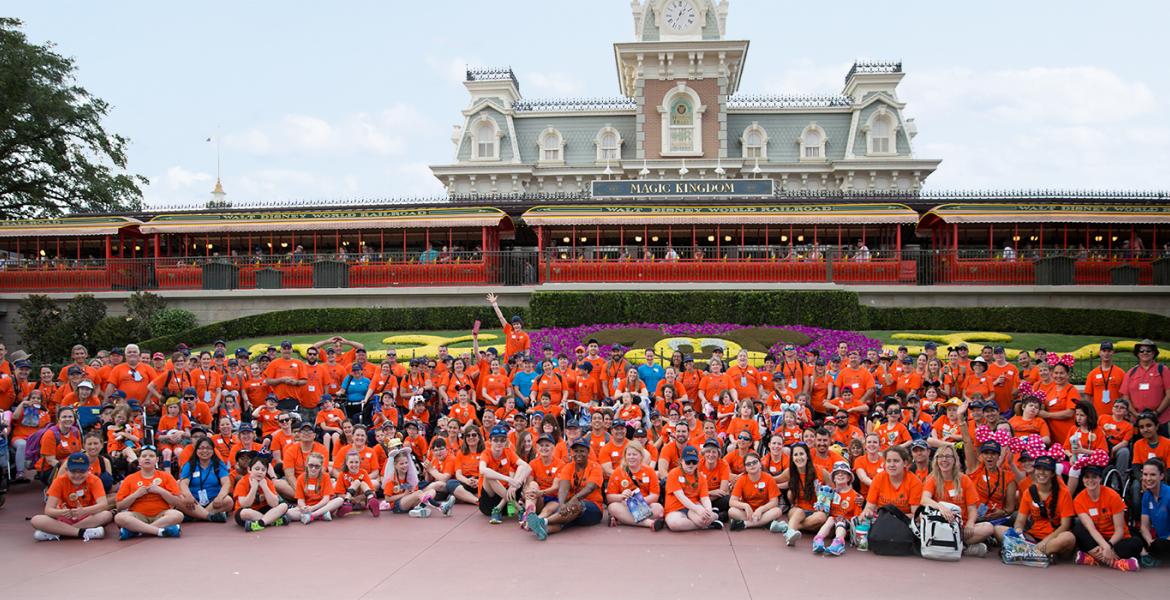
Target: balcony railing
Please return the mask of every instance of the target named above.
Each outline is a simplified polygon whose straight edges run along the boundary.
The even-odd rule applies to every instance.
[[[85,292],[131,290],[358,288],[642,282],[651,283],[780,283],[784,282],[899,285],[1170,285],[1170,257],[1158,253],[1117,250],[1003,252],[984,249],[935,250],[877,248],[873,249],[797,246],[731,246],[692,248],[648,247],[615,245],[487,252],[411,252],[347,254],[182,257],[91,260],[9,258],[0,262],[0,293]]]

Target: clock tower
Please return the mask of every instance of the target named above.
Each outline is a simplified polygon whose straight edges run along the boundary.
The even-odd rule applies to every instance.
[[[672,170],[714,170],[728,159],[728,139],[726,115],[726,99],[737,90],[749,42],[723,39],[729,0],[631,0],[636,41],[615,44],[615,55],[622,93],[637,104],[637,135],[632,159],[641,160],[647,169]]]

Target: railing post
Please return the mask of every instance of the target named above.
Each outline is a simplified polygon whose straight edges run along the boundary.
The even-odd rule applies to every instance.
[[[826,267],[826,281],[832,283],[834,278],[833,273],[834,258],[840,247],[835,247],[825,253]]]

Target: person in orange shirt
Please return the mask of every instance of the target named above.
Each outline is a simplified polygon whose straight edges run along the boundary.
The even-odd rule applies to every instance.
[[[292,342],[285,340],[280,343],[280,357],[272,360],[264,371],[265,383],[272,388],[272,392],[278,397],[278,407],[285,411],[295,410],[299,408],[301,393],[308,381],[308,374],[306,366],[303,362],[292,358]]]
[[[1050,556],[1070,555],[1076,547],[1076,538],[1072,531],[1072,524],[1075,514],[1073,499],[1056,474],[1056,461],[1050,457],[1042,456],[1033,461],[1032,484],[1022,491],[1019,510],[1013,527],[1015,535],[1023,537],[1036,544],[1036,550]],[[1001,542],[1010,529],[1001,525],[995,533]]]
[[[57,541],[63,538],[77,538],[86,541],[103,538],[105,533],[104,526],[113,520],[113,514],[109,511],[105,493],[101,479],[90,472],[90,460],[84,453],[74,452],[67,457],[62,474],[53,480],[46,493],[46,503],[44,513],[32,517],[29,522],[35,530],[34,537],[37,541]]]
[[[842,556],[845,551],[845,537],[852,519],[860,515],[864,501],[861,495],[852,488],[853,474],[848,463],[841,462],[834,465],[830,476],[834,486],[828,517],[814,538],[812,548],[814,554],[827,553],[832,556]],[[831,532],[835,537],[827,548],[823,541]]]
[[[307,422],[316,422],[316,416],[325,394],[333,395],[333,388],[339,386],[340,380],[335,381],[335,370],[325,363],[319,362],[320,350],[312,347],[306,350],[306,360],[305,364],[306,384],[302,390],[301,401],[303,416]],[[395,394],[399,391],[395,387],[391,394]]]
[[[1082,468],[1081,479],[1085,487],[1075,498],[1073,504],[1077,520],[1073,528],[1077,549],[1075,564],[1110,567],[1127,572],[1137,571],[1140,567],[1138,559],[1141,555],[1145,540],[1127,536],[1128,529],[1125,520],[1126,504],[1115,490],[1103,485],[1103,471],[1101,466],[1089,465]]]
[[[849,416],[850,424],[855,425],[860,424],[862,418],[869,413],[869,408],[867,404],[859,398],[850,386],[840,387],[840,397],[827,400],[823,403],[824,411],[829,414],[834,414],[839,412],[843,412]]]
[[[1103,433],[1106,437],[1107,443],[1118,469],[1123,471],[1129,468],[1131,455],[1129,443],[1134,433],[1134,426],[1129,420],[1129,401],[1119,399],[1110,404],[1111,414],[1100,416],[1098,423]]]
[[[244,394],[247,400],[246,408],[249,413],[259,408],[264,406],[267,398],[272,393],[271,388],[267,384],[259,364],[253,364],[249,367],[250,371],[250,377],[245,381]]]
[[[1075,426],[1073,421],[1076,403],[1082,399],[1080,392],[1070,382],[1071,366],[1059,363],[1051,367],[1053,385],[1047,393],[1047,400],[1039,415],[1046,420],[1052,433],[1052,439],[1057,442],[1067,439],[1070,432]]]
[[[737,355],[736,361],[727,371],[732,386],[736,391],[737,400],[761,398],[764,392],[761,385],[758,371],[748,361],[748,351],[741,349]]]
[[[512,397],[509,392],[510,384],[509,377],[502,370],[500,360],[496,358],[492,358],[489,363],[489,372],[481,375],[480,383],[485,406],[494,407],[502,406],[505,397]]]
[[[854,473],[859,484],[861,493],[866,494],[875,477],[884,471],[884,457],[881,452],[881,440],[879,434],[871,432],[865,435],[863,443],[864,453],[854,459],[853,464]]]
[[[906,426],[899,420],[902,413],[901,404],[895,397],[885,402],[884,409],[885,419],[873,427],[873,432],[878,434],[882,444],[883,450],[892,446],[908,448],[913,440]]]
[[[481,512],[490,516],[489,524],[502,524],[502,511],[509,502],[516,502],[530,471],[528,464],[519,458],[513,449],[507,446],[508,427],[502,425],[495,425],[489,435],[489,446],[479,457],[480,484],[478,505]]]
[[[884,450],[884,471],[875,477],[867,495],[867,502],[861,518],[867,519],[875,517],[879,506],[894,505],[911,519],[921,502],[922,488],[921,480],[908,470],[911,455],[907,449],[898,445]]]
[[[290,443],[285,445],[281,452],[281,464],[283,471],[283,477],[274,483],[277,490],[286,497],[295,497],[297,479],[304,471],[306,462],[310,454],[315,453],[325,455],[325,447],[320,443],[315,441],[315,434],[314,425],[307,423],[302,423],[298,429],[297,439],[296,443]]]
[[[547,503],[541,514],[529,513],[526,518],[528,529],[540,540],[546,540],[548,535],[562,531],[565,527],[598,525],[602,518],[602,491],[603,479],[600,465],[591,459],[590,443],[581,437],[571,444],[572,462],[562,467],[558,476],[558,486],[557,503],[553,505]]]
[[[337,408],[330,393],[322,394],[320,409],[315,418],[315,424],[319,437],[326,449],[327,455],[334,456],[333,450],[340,446],[342,424],[345,420],[345,413]],[[397,409],[383,405],[382,411],[393,410],[395,414],[393,421],[397,422]]]
[[[744,474],[737,479],[729,500],[730,530],[737,531],[748,528],[765,527],[780,518],[781,512],[779,501],[780,490],[773,477],[764,474],[760,456],[753,451],[749,453],[743,461]]]
[[[76,425],[76,410],[70,407],[62,407],[58,409],[56,424],[42,434],[40,447],[41,459],[38,463],[37,468],[39,472],[38,478],[48,484],[48,479],[52,472],[71,454],[82,450],[81,431]]]
[[[786,480],[788,498],[790,505],[787,520],[775,520],[768,528],[773,533],[780,533],[784,535],[787,546],[792,547],[802,535],[802,531],[817,531],[827,519],[827,514],[815,508],[817,489],[824,480],[822,472],[814,462],[812,454],[808,446],[803,443],[798,443],[791,448],[789,465]],[[837,462],[841,460],[838,455]]]
[[[1170,439],[1159,435],[1156,415],[1151,411],[1143,411],[1137,415],[1136,428],[1138,434],[1132,442],[1132,465],[1138,465],[1143,464],[1148,460],[1156,458],[1160,460],[1165,464],[1170,464]]]
[[[233,493],[236,499],[237,510],[234,519],[246,532],[257,532],[272,526],[283,526],[289,523],[285,515],[288,511],[288,505],[281,501],[281,496],[277,493],[275,481],[268,476],[269,464],[265,458],[257,458],[251,463],[247,475],[236,483]],[[291,495],[295,497],[295,492]]]
[[[696,405],[696,409],[704,413],[708,412],[708,406],[713,407],[718,404],[719,398],[724,391],[729,391],[733,402],[738,400],[737,393],[729,376],[723,370],[722,362],[713,356],[709,363],[709,372],[701,381],[699,389],[699,404]]]
[[[305,472],[298,477],[296,487],[297,506],[287,511],[289,519],[299,520],[306,525],[316,520],[331,521],[335,512],[339,510],[344,502],[344,498],[335,494],[331,478],[324,468],[325,457],[318,453],[310,453],[305,465]]]
[[[664,514],[663,506],[659,503],[660,483],[656,473],[644,460],[649,455],[638,441],[631,441],[625,447],[621,455],[616,460],[618,464],[610,476],[606,491],[606,499],[611,520],[609,525],[614,526],[618,524],[651,528]],[[629,507],[629,501],[635,494],[640,495],[642,499],[650,508],[650,514],[640,520],[636,520]]]
[[[505,355],[509,357],[528,351],[531,345],[529,335],[523,331],[523,318],[519,315],[513,315],[510,323],[505,318],[498,304],[498,297],[494,294],[488,294],[487,299],[498,319],[504,332],[505,340]]]
[[[666,477],[666,501],[664,507],[664,519],[655,521],[653,529],[657,531],[664,527],[674,531],[687,531],[701,529],[722,529],[722,525],[713,509],[709,495],[709,485],[699,468],[700,462],[699,454],[695,447],[688,445],[682,449],[678,467],[673,468]]]
[[[71,354],[72,362],[62,367],[58,375],[58,380],[63,386],[71,383],[70,376],[70,370],[75,368],[81,371],[80,376],[91,381],[97,381],[99,377],[98,369],[88,364],[88,351],[84,345],[78,344],[72,347]]]
[[[363,426],[359,425],[354,427],[351,437],[352,443],[334,448],[334,461],[332,465],[331,474],[338,476],[345,468],[345,463],[350,453],[356,453],[360,459],[359,467],[369,474],[370,486],[376,491],[381,489],[381,482],[387,459],[385,448],[382,444],[376,443],[370,446],[369,431]]]
[[[118,491],[116,506],[119,512],[114,515],[114,521],[120,528],[120,539],[125,540],[142,535],[165,537],[180,537],[183,513],[176,509],[182,502],[180,486],[170,473],[157,469],[159,454],[153,446],[145,446],[139,451],[138,462],[139,470],[123,479]]]
[[[835,378],[827,370],[825,360],[817,357],[813,364],[809,387],[810,391],[810,408],[818,415],[825,413],[824,402],[835,394]]]
[[[1121,398],[1121,386],[1125,377],[1125,371],[1113,363],[1114,348],[1112,342],[1106,341],[1100,344],[1099,349],[1100,364],[1088,373],[1084,386],[1084,396],[1092,401],[1096,410],[1099,415],[1108,415],[1111,411],[1111,404]]]
[[[1029,396],[1024,399],[1022,405],[1022,414],[1012,417],[1009,421],[1015,437],[1025,437],[1029,435],[1040,435],[1046,443],[1052,443],[1052,435],[1046,422],[1039,416],[1042,402],[1038,396]]]
[[[953,446],[942,446],[937,449],[933,459],[930,473],[922,484],[921,505],[936,509],[949,524],[958,519],[962,526],[961,533],[966,555],[981,556],[986,555],[987,547],[984,541],[994,535],[995,529],[991,523],[979,521],[979,509],[980,499],[973,482],[970,477],[961,471],[957,452]]]
[[[860,364],[860,353],[856,350],[851,350],[848,355],[849,365],[841,368],[835,379],[835,388],[851,387],[855,398],[862,403],[868,404],[875,393],[876,383],[872,374]]]
[[[1024,350],[1017,355],[1017,363],[1020,380],[1022,382],[1026,381],[1034,385],[1039,381],[1038,367],[1034,364],[1032,355],[1028,351]]]
[[[529,481],[525,484],[524,495],[525,502],[521,520],[527,528],[527,518],[529,514],[539,514],[547,504],[557,502],[559,486],[557,473],[564,463],[554,455],[556,441],[552,434],[542,433],[537,440],[537,456],[529,463],[531,470]]]

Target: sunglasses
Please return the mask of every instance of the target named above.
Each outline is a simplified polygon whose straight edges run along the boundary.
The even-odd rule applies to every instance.
[[[682,462],[684,463],[684,464],[689,466],[690,465],[696,465],[700,462],[697,460],[687,460]]]
[[[477,438],[481,436],[477,433],[469,433],[464,436],[466,437],[473,437]]]
[[[745,467],[749,467],[758,465],[761,463],[758,461],[748,461],[744,463]]]

